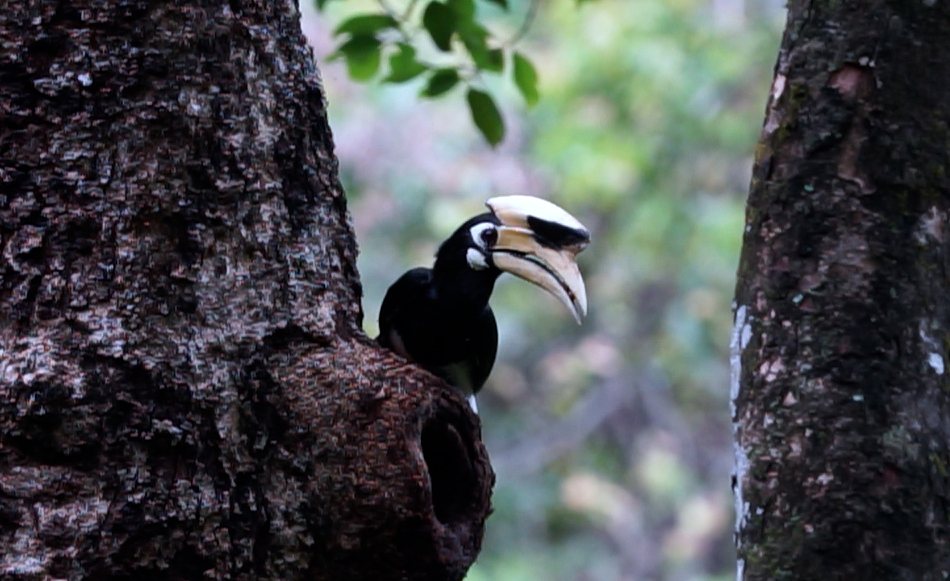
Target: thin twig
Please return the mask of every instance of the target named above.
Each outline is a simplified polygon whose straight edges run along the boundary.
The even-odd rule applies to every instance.
[[[602,426],[605,422],[636,400],[636,390],[621,378],[610,378],[593,390],[564,417],[549,424],[539,432],[530,436],[493,454],[496,471],[504,474],[509,478],[516,478],[532,474],[566,453],[575,449]]]
[[[417,0],[410,0],[410,1],[403,15],[403,20],[408,21],[411,16],[416,4],[417,4]]]
[[[412,34],[405,28],[408,21],[409,10],[415,2],[415,0],[410,1],[410,7],[404,15],[400,16],[396,12],[385,0],[377,0],[377,2],[384,12],[385,12],[396,21],[396,29],[404,42],[408,44],[412,44]]]
[[[388,5],[388,3],[384,0],[377,0],[377,2],[383,10],[383,11],[394,18],[396,18],[396,14],[394,9]]]
[[[507,47],[511,48],[525,36],[530,29],[537,14],[540,2],[540,0],[531,0],[525,18],[517,32],[503,45]]]

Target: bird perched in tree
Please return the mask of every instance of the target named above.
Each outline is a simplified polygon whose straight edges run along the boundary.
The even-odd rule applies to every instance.
[[[586,289],[574,257],[590,243],[590,233],[579,221],[557,205],[532,196],[505,196],[490,199],[486,204],[491,212],[472,218],[460,226],[439,248],[432,268],[419,267],[409,270],[388,289],[380,310],[378,342],[454,385],[468,398],[473,409],[477,411],[474,396],[486,381],[495,361],[498,340],[496,321],[488,302],[496,280],[503,272],[508,272],[539,286],[559,299],[572,313],[579,325],[587,310]]]

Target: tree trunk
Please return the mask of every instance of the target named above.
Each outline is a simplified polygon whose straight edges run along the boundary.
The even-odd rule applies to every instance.
[[[460,579],[479,551],[493,477],[481,440],[478,422],[462,398],[438,380],[379,348],[362,333],[356,245],[339,180],[320,82],[293,3],[268,1],[168,3],[141,0],[1,1],[0,6],[0,576],[4,579],[374,579]]]
[[[737,445],[735,481],[739,580],[944,580],[950,573],[950,402],[947,370],[950,341],[950,92],[950,5],[932,0],[809,1],[792,0],[754,170],[736,297],[732,384]]]

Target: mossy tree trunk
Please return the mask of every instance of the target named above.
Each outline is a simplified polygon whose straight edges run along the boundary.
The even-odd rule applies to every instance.
[[[950,377],[947,372],[950,334],[950,4],[936,0],[791,1],[752,180],[737,291],[733,355],[733,400],[735,405],[737,538],[740,580],[942,580],[950,575]]]
[[[356,244],[339,182],[319,76],[300,30],[297,6],[287,1],[155,2],[148,0],[0,1],[0,576],[4,579],[374,579],[460,579],[479,550],[492,479],[476,419],[462,399],[432,377],[380,349],[362,333]]]

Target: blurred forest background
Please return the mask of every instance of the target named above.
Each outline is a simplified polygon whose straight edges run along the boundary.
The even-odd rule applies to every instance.
[[[421,79],[401,85],[351,82],[341,61],[327,62],[337,43],[330,33],[347,15],[380,9],[374,0],[331,1],[323,13],[304,5],[304,29],[313,43],[328,95],[331,124],[360,247],[366,332],[376,336],[378,308],[388,285],[413,265],[430,265],[436,246],[494,195],[524,193],[545,197],[566,208],[592,230],[593,244],[578,258],[588,286],[590,315],[580,328],[561,305],[534,287],[508,276],[500,279],[492,300],[500,331],[499,361],[479,400],[484,436],[498,477],[483,552],[467,578],[472,581],[726,580],[734,578],[732,468],[728,352],[733,288],[744,220],[744,200],[784,18],[781,0],[599,0],[578,4],[573,0],[542,0],[529,32],[517,46],[539,69],[541,101],[529,110],[508,76],[484,78],[503,111],[508,134],[493,151],[473,126],[460,88],[438,100],[420,99]],[[478,3],[487,27],[502,39],[516,34],[529,8],[528,0],[511,0],[509,13]]]

